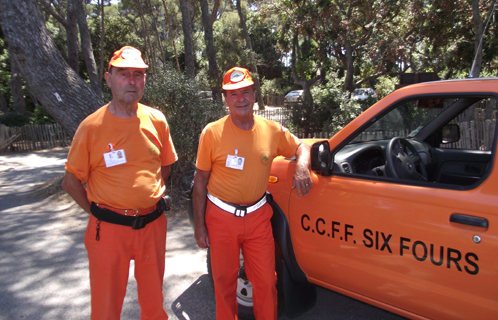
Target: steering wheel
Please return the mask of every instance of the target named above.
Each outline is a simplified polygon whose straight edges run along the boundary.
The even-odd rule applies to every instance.
[[[389,141],[386,152],[387,164],[387,169],[391,176],[395,178],[408,179],[422,181],[428,181],[428,175],[425,166],[417,150],[405,139],[396,136]]]

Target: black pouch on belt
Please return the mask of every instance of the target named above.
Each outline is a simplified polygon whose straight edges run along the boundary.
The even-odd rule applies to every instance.
[[[157,210],[162,209],[162,211],[169,211],[171,208],[172,204],[172,200],[169,195],[166,195],[161,198],[157,205]]]

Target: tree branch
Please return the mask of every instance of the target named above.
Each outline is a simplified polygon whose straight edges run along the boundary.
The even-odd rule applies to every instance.
[[[47,3],[46,0],[38,0],[38,2],[47,13],[51,15],[60,23],[66,28],[69,28],[69,24],[66,19],[66,18],[62,16],[58,13],[54,11],[51,5],[52,4]]]

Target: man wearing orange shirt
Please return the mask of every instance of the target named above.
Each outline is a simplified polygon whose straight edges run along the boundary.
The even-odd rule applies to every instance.
[[[137,281],[138,300],[141,310],[141,319],[168,319],[163,303],[163,281],[165,265],[165,252],[167,221],[163,213],[167,205],[162,197],[165,192],[165,184],[170,172],[170,165],[176,161],[177,157],[165,116],[160,111],[139,103],[144,91],[147,66],[144,62],[138,49],[126,45],[113,54],[105,77],[113,96],[111,101],[84,119],[75,133],[66,164],[66,173],[61,186],[90,216],[85,236],[85,244],[89,260],[91,299],[91,319],[119,319],[128,281],[130,260],[135,260],[135,277]]]
[[[270,219],[273,213],[270,205],[266,201],[266,192],[271,165],[276,156],[296,157],[296,167],[294,175],[294,185],[299,195],[307,195],[312,186],[309,172],[310,154],[310,147],[298,139],[279,124],[252,114],[255,101],[254,83],[247,69],[236,67],[231,69],[224,75],[223,86],[225,100],[230,110],[230,114],[206,126],[201,134],[196,164],[197,170],[194,180],[194,193],[195,237],[199,247],[204,248],[210,247],[211,261],[215,291],[217,320],[237,319],[237,309],[236,292],[240,249],[242,249],[246,274],[253,285],[253,307],[256,320],[277,320],[277,300],[275,266],[275,250]]]

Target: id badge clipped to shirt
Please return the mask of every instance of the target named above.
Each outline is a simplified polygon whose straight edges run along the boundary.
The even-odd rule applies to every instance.
[[[245,158],[237,156],[239,150],[235,149],[235,155],[227,155],[226,163],[226,167],[239,170],[243,170]]]
[[[127,163],[124,149],[116,150],[114,150],[112,144],[108,144],[111,151],[103,154],[106,167],[111,167]]]

